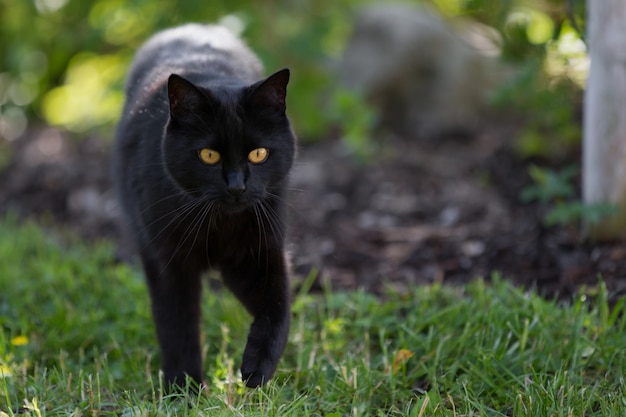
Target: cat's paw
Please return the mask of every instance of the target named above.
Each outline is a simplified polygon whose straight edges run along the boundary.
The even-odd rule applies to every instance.
[[[249,388],[255,388],[265,384],[271,379],[275,372],[277,366],[278,358],[263,348],[256,348],[248,344],[244,352],[241,369],[242,378],[245,384]]]
[[[246,347],[243,354],[241,369],[242,378],[247,387],[253,388],[258,387],[268,382],[273,376],[276,370],[278,363],[287,343],[289,324],[289,317],[273,322],[266,316],[261,316],[255,320],[251,326]]]

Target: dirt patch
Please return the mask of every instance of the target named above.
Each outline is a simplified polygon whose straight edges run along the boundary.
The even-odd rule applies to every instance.
[[[568,297],[584,285],[595,286],[601,275],[615,298],[626,292],[626,247],[620,243],[593,245],[582,242],[576,230],[562,227],[545,227],[541,221],[544,208],[534,204],[521,204],[518,197],[521,189],[529,184],[527,161],[521,161],[509,147],[516,130],[511,127],[489,126],[472,138],[448,138],[430,141],[409,141],[389,135],[372,161],[366,165],[357,164],[338,141],[330,141],[302,147],[293,175],[290,203],[291,237],[289,247],[296,272],[305,277],[314,267],[320,271],[317,287],[327,280],[334,289],[362,289],[379,292],[390,286],[400,290],[410,284],[431,282],[462,283],[478,277],[489,278],[494,271],[520,285],[537,288],[546,295]],[[91,136],[77,141],[51,128],[33,129],[10,146],[12,154],[9,165],[0,173],[0,212],[13,211],[24,217],[47,218],[90,239],[120,239],[116,223],[118,211],[110,182],[110,143]],[[121,244],[121,258],[130,257]]]

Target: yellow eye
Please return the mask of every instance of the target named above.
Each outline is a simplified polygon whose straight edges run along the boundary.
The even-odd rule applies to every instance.
[[[200,159],[205,163],[210,165],[214,165],[220,161],[220,154],[216,151],[208,148],[204,148],[200,150],[199,149],[198,154]]]
[[[269,150],[265,148],[259,148],[252,150],[248,155],[248,157],[249,161],[255,164],[259,164],[264,162],[268,157],[269,153]]]

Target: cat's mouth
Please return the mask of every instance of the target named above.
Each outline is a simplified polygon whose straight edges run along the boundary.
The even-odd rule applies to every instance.
[[[197,195],[194,195],[194,197],[203,201],[207,205],[211,206],[212,211],[222,214],[237,214],[246,211],[252,210],[254,207],[260,200],[254,193],[247,192],[235,194],[227,192],[222,192],[218,194],[209,193]]]
[[[248,210],[252,208],[254,204],[254,200],[249,199],[242,196],[233,196],[229,195],[223,197],[219,202],[219,210],[225,214],[232,213],[239,213]]]

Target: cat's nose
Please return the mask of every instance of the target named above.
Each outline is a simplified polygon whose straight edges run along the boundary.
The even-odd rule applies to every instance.
[[[235,197],[238,197],[245,192],[246,188],[244,177],[243,173],[239,171],[236,171],[228,173],[227,178],[227,189],[228,193]]]
[[[227,190],[232,196],[237,197],[241,196],[245,191],[246,189],[245,185],[241,184],[242,185],[234,186],[229,186],[227,189]]]

